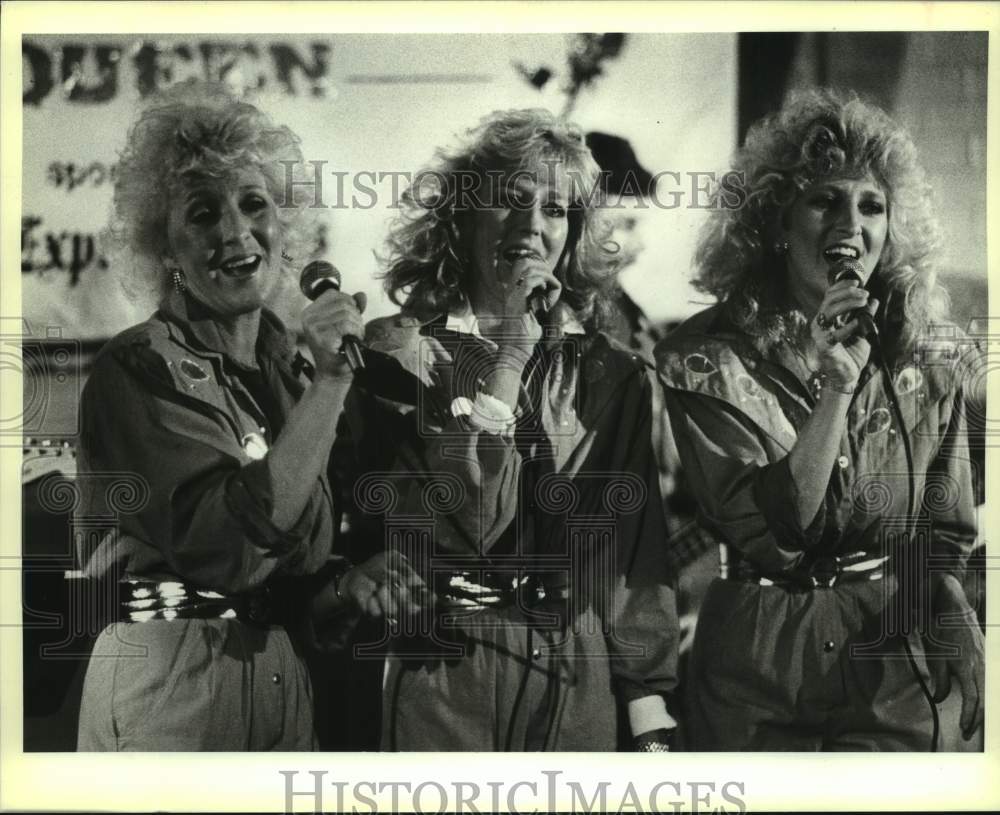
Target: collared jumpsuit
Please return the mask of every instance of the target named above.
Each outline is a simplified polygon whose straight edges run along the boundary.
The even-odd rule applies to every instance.
[[[650,435],[650,378],[641,360],[613,345],[604,335],[566,336],[540,344],[525,371],[517,429],[512,438],[481,432],[448,410],[456,396],[476,399],[477,373],[489,368],[490,350],[481,338],[444,329],[444,318],[422,323],[411,317],[397,316],[374,321],[365,332],[369,347],[393,357],[421,386],[417,410],[375,399],[358,412],[370,421],[356,430],[359,454],[367,473],[359,483],[358,493],[382,496],[370,502],[368,513],[378,519],[383,546],[396,546],[400,530],[427,529],[428,554],[414,566],[432,582],[434,570],[516,568],[548,576],[568,589],[570,609],[547,624],[527,620],[524,608],[480,609],[449,624],[439,617],[419,636],[400,636],[390,642],[383,706],[383,750],[614,750],[618,742],[618,704],[655,695],[667,696],[675,685],[677,620],[664,551],[666,532]]]
[[[788,468],[788,455],[815,402],[807,383],[808,374],[799,358],[782,346],[762,357],[716,306],[692,318],[656,347],[658,370],[684,471],[700,504],[700,521],[760,573],[776,575],[805,566],[813,557],[862,551],[892,557],[888,578],[801,591],[778,586],[716,579],[701,608],[693,649],[686,723],[688,743],[696,750],[931,750],[933,713],[915,672],[928,682],[920,631],[925,631],[930,606],[926,580],[934,569],[962,575],[976,532],[959,362],[974,349],[953,326],[946,326],[892,372],[911,446],[916,502],[921,514],[907,533],[908,467],[902,436],[879,369],[870,361],[862,373],[824,499],[814,520],[804,529],[796,522],[796,485]],[[904,640],[910,647],[915,666],[905,652]]]
[[[267,311],[262,312],[255,366],[235,361],[209,315],[196,303],[174,293],[149,320],[118,335],[100,353],[81,397],[80,500],[74,519],[79,530],[78,553],[88,575],[114,581],[129,577],[181,582],[229,595],[258,589],[276,580],[315,573],[328,559],[334,534],[331,495],[325,474],[317,479],[305,509],[290,530],[276,528],[270,521],[272,494],[268,457],[256,458],[247,435],[257,433],[269,446],[304,388],[288,365],[294,347],[279,320]],[[219,750],[306,750],[314,748],[312,696],[306,668],[283,625],[256,625],[234,619],[177,619],[112,624],[98,636],[87,670],[80,716],[78,750],[200,751]]]

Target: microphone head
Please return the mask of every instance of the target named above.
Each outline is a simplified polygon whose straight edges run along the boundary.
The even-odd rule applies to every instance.
[[[300,289],[307,298],[314,299],[321,293],[318,289],[320,283],[326,280],[326,285],[331,285],[339,291],[341,284],[341,273],[330,263],[323,260],[315,260],[306,265],[300,276]]]
[[[529,309],[539,318],[548,313],[550,309],[548,300],[546,294],[546,288],[543,286],[538,286],[533,291],[529,297],[528,302]]]
[[[857,281],[859,286],[863,285],[864,279],[864,268],[858,260],[851,258],[843,258],[832,265],[828,271],[828,281],[831,285],[845,279],[853,279]]]

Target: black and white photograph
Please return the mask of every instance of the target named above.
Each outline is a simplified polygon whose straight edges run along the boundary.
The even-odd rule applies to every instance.
[[[801,4],[636,4],[547,3],[196,4],[10,2],[4,10],[3,416],[3,710],[0,807],[124,811],[254,808],[269,811],[719,811],[1000,806],[987,655],[997,650],[987,612],[991,369],[992,333],[988,204],[999,205],[989,170],[1000,157],[988,112],[999,12],[992,4],[822,4],[811,18]],[[188,794],[216,772],[220,787],[209,800]],[[942,797],[941,772],[955,773],[953,798]],[[12,267],[19,220],[20,275]]]

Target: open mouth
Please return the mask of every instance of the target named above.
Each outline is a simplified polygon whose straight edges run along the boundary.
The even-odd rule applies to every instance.
[[[541,261],[541,255],[536,251],[528,247],[509,247],[502,252],[502,256],[503,260],[510,264],[526,260]]]
[[[218,267],[222,273],[231,278],[243,278],[251,276],[256,272],[260,265],[262,260],[261,256],[255,254],[228,259]]]
[[[858,260],[860,256],[860,251],[856,248],[852,246],[844,244],[835,244],[824,249],[823,254],[825,259],[831,262],[835,262],[844,259]]]

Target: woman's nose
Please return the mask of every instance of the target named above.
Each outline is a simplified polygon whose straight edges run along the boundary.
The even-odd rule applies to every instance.
[[[857,206],[853,204],[845,204],[838,214],[838,226],[850,235],[860,234],[862,223],[861,214]]]
[[[541,207],[537,202],[520,210],[518,214],[518,227],[523,231],[533,235],[537,235],[542,233],[544,225],[544,218],[542,212]]]
[[[236,206],[229,206],[224,209],[221,215],[220,224],[221,236],[225,244],[241,244],[250,234],[249,220]]]

